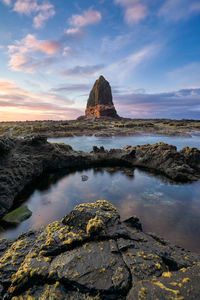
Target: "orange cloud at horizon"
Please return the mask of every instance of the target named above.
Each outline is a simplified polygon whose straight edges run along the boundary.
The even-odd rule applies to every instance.
[[[32,93],[26,91],[17,86],[14,82],[3,79],[0,79],[0,121],[24,121],[28,120],[32,121],[37,120],[57,120],[74,119],[83,114],[83,110],[72,106],[73,102],[66,98],[60,96],[60,95],[53,93],[40,94]]]

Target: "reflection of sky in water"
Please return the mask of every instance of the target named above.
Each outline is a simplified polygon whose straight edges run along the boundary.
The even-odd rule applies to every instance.
[[[61,178],[56,182],[40,190],[36,188],[26,203],[31,211],[33,212],[32,217],[25,221],[16,228],[8,230],[0,237],[15,237],[20,233],[29,229],[35,229],[39,227],[62,217],[73,209],[75,205],[86,202],[93,202],[99,199],[106,199],[115,205],[118,209],[123,220],[124,219],[136,214],[140,219],[143,225],[145,231],[153,232],[187,248],[192,250],[199,251],[200,247],[200,182],[183,185],[173,185],[159,178],[143,172],[136,169],[133,177],[128,176],[118,171],[114,173],[110,173],[106,171],[88,170],[67,175]],[[87,181],[82,181],[81,175],[86,175],[89,177]]]
[[[100,146],[104,145],[105,149],[117,148],[121,148],[127,145],[133,145],[131,146],[146,144],[153,144],[159,142],[163,142],[177,146],[178,150],[182,149],[184,146],[195,147],[200,148],[200,135],[196,135],[192,137],[179,137],[159,135],[152,135],[124,136],[103,137],[87,136],[82,136],[73,138],[57,138],[49,139],[50,142],[58,142],[68,144],[72,146],[74,150],[91,151],[93,145]]]

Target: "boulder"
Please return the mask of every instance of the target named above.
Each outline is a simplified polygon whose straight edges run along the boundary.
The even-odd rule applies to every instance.
[[[23,221],[29,218],[32,214],[32,213],[28,208],[26,205],[24,206],[22,206],[10,212],[3,217],[2,221],[7,224],[10,225],[17,225],[21,223]]]

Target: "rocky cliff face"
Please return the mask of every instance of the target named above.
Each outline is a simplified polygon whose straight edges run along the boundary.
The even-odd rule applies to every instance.
[[[199,280],[200,274],[199,255],[194,254],[170,243],[152,234],[147,234],[142,231],[142,227],[137,217],[132,217],[122,222],[116,208],[105,200],[100,200],[94,203],[83,204],[76,206],[74,210],[60,221],[56,221],[35,231],[24,232],[15,240],[0,239],[0,299],[9,300],[28,300],[32,299],[57,300],[69,299],[80,300],[126,300],[141,299],[152,300],[158,299],[167,300],[171,299],[188,300],[199,300],[200,290]]]
[[[116,111],[113,103],[112,94],[111,88],[109,82],[105,80],[104,76],[100,76],[98,80],[97,79],[90,93],[89,97],[85,114],[87,118],[99,118],[104,117],[119,118]]]

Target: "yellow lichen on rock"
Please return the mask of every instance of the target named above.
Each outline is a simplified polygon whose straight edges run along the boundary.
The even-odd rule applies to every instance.
[[[75,210],[80,210],[78,211],[82,212],[86,209],[89,210],[96,209],[100,209],[104,211],[112,211],[116,213],[117,211],[117,210],[112,204],[105,200],[99,200],[93,203],[86,203],[78,205],[75,208]]]
[[[179,295],[180,293],[180,291],[178,290],[174,290],[167,287],[162,283],[159,281],[154,282],[152,283],[154,284],[161,288],[161,289],[165,289],[164,290],[172,293],[176,295]]]
[[[171,278],[172,277],[172,273],[168,271],[169,272],[163,272],[162,275],[164,277]]]
[[[138,300],[146,299],[147,291],[148,290],[144,287],[142,287],[138,293]]]
[[[102,217],[100,217],[96,215],[95,218],[90,219],[87,225],[86,230],[87,234],[95,233],[98,232],[103,229],[104,225],[104,223],[101,218]]]

